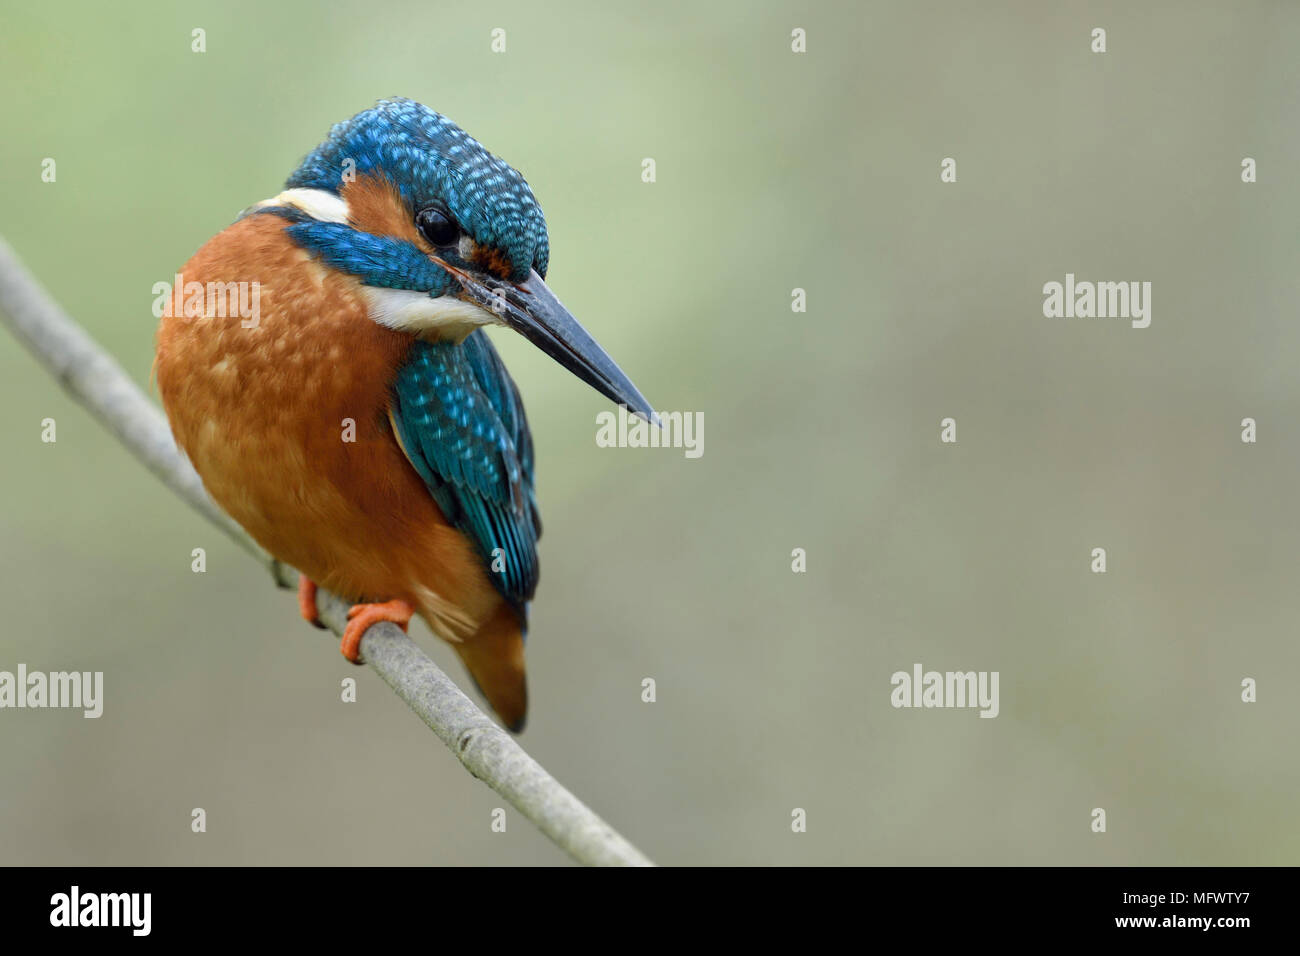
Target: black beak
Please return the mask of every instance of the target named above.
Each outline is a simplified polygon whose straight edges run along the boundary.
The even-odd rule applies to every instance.
[[[554,360],[614,402],[625,406],[651,423],[658,423],[657,417],[647,401],[612,359],[558,300],[535,270],[519,285],[492,277],[476,276],[457,270],[452,273],[460,280],[468,299],[500,316],[507,325],[523,335]]]

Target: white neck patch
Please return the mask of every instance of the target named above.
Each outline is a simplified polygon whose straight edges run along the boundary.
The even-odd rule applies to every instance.
[[[260,209],[271,207],[284,207],[296,209],[318,221],[347,224],[349,213],[348,205],[344,199],[334,193],[317,189],[295,188],[283,191],[273,198],[261,201],[251,208]]]

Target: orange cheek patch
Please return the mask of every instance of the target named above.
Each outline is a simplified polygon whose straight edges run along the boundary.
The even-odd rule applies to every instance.
[[[387,235],[413,242],[426,252],[431,251],[415,227],[412,215],[404,203],[396,186],[383,175],[358,175],[357,180],[343,184],[341,194],[348,206],[350,222],[359,230],[376,235]]]
[[[500,251],[494,248],[485,246],[476,246],[474,253],[471,257],[471,261],[481,269],[490,273],[501,279],[509,279],[513,271],[510,263]]]
[[[348,207],[350,221],[356,229],[376,235],[386,235],[410,241],[427,254],[437,254],[415,227],[412,214],[403,201],[396,186],[385,175],[358,175],[357,180],[343,184],[341,195]],[[469,261],[476,267],[501,279],[509,279],[513,271],[511,264],[502,252],[494,248],[476,244]]]

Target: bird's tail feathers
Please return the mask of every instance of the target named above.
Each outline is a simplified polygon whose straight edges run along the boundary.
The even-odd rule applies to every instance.
[[[520,733],[524,728],[527,711],[527,697],[523,629],[519,614],[508,604],[503,601],[496,611],[475,634],[453,645],[480,691],[511,732]]]

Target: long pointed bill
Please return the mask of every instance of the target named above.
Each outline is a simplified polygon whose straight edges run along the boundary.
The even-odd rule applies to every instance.
[[[455,273],[470,300],[502,317],[506,324],[521,334],[564,367],[608,398],[653,423],[659,422],[651,406],[612,359],[558,300],[535,270],[524,283],[518,285],[493,278],[475,276],[458,270]]]

